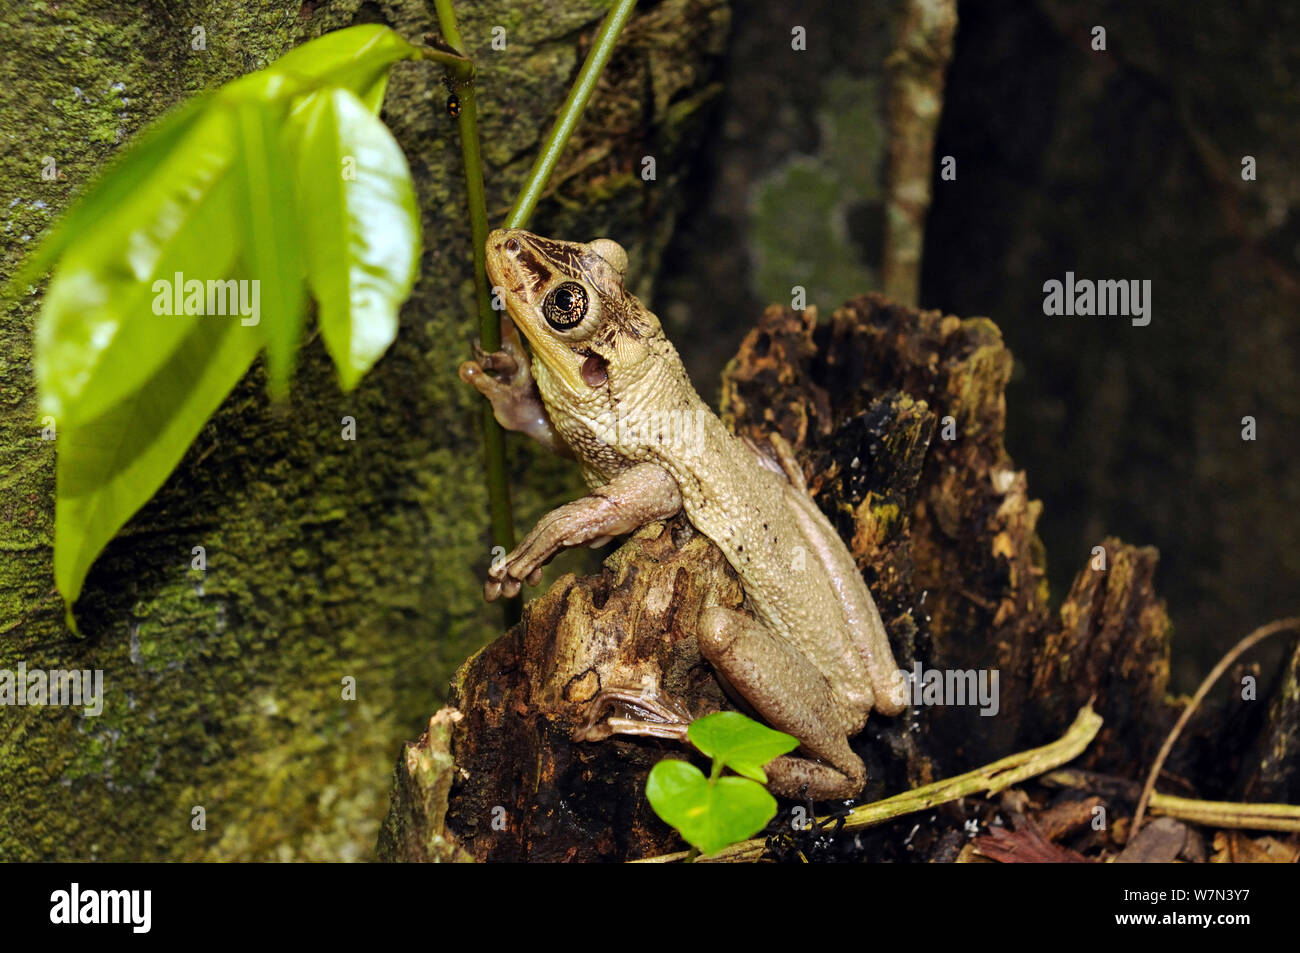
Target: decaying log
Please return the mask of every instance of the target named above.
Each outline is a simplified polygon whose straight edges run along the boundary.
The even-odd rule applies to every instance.
[[[1244,800],[1293,804],[1300,803],[1300,642],[1291,651],[1287,663],[1278,676],[1278,683],[1270,695],[1271,700],[1265,722],[1251,750],[1243,762],[1240,795]]]
[[[462,716],[454,708],[443,708],[432,717],[428,728],[418,741],[406,746],[396,778],[390,811],[380,831],[377,853],[390,860],[408,862],[460,862],[472,859],[453,835],[448,834],[445,824],[449,796],[453,782],[457,775],[450,749],[452,730]]]
[[[816,500],[849,545],[881,610],[900,668],[997,674],[996,714],[977,705],[915,706],[893,720],[874,716],[853,744],[869,769],[864,801],[933,781],[1059,735],[1087,700],[1106,718],[1101,737],[1076,766],[1136,779],[1176,713],[1166,698],[1170,623],[1151,585],[1157,553],[1107,538],[1104,563],[1082,568],[1056,618],[1049,611],[1043,547],[1034,531],[1040,508],[1004,446],[1005,398],[1012,360],[994,323],[899,307],[874,294],[852,300],[820,325],[814,312],[769,308],[724,373],[721,415],[735,432],[761,439],[778,430],[796,450]],[[467,661],[453,683],[451,705],[464,717],[448,723],[455,767],[443,766],[451,790],[445,828],[470,855],[479,860],[618,860],[661,854],[682,844],[654,814],[644,798],[645,777],[656,760],[692,755],[674,742],[617,737],[597,743],[570,740],[598,690],[640,687],[678,699],[694,716],[733,706],[696,647],[693,631],[707,605],[742,606],[743,587],[716,547],[679,517],[643,528],[607,559],[601,573],[584,578],[566,575],[527,606],[521,623]],[[403,850],[400,836],[381,844],[381,857],[419,860],[423,842],[442,825],[390,817],[386,831],[417,831],[417,850]],[[393,814],[437,806],[437,797],[410,797],[410,752],[399,765]],[[911,856],[952,857],[954,845],[943,837],[953,817],[915,839]],[[1290,709],[1277,716],[1295,731]]]
[[[1169,676],[1169,621],[1162,604],[1155,597],[1152,581],[1158,557],[1153,547],[1135,548],[1108,537],[1090,566],[1080,571],[1060,611],[1060,626],[1049,633],[1034,660],[1030,709],[1042,724],[1056,724],[1093,696],[1099,699],[1095,706],[1105,720],[1100,736],[1077,766],[1083,769],[1147,764],[1158,749],[1171,722],[1165,699]]]
[[[526,607],[522,623],[469,660],[453,682],[452,704],[466,715],[455,735],[455,761],[468,774],[457,786],[447,821],[476,858],[498,860],[578,860],[619,859],[663,852],[677,843],[671,831],[653,815],[643,795],[649,768],[667,753],[686,754],[668,742],[615,739],[597,743],[573,742],[569,734],[585,721],[586,704],[603,688],[656,688],[685,703],[694,716],[724,707],[722,692],[692,637],[701,611],[708,605],[740,606],[740,584],[716,547],[681,518],[645,527],[608,559],[601,574],[585,578],[567,575]]]

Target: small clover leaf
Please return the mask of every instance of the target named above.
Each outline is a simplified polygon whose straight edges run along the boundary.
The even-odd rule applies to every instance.
[[[659,761],[651,771],[647,785],[647,798],[658,816],[677,830],[685,840],[705,854],[714,853],[731,844],[747,839],[762,829],[775,814],[777,806],[775,798],[756,782],[738,777],[707,778],[696,766],[680,760]]]
[[[737,712],[717,712],[692,722],[688,729],[688,735],[691,741],[700,751],[739,774],[762,784],[768,782],[763,767],[773,759],[794,749],[799,741],[790,735],[768,728]]]

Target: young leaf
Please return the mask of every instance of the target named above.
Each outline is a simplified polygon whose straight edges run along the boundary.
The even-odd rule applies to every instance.
[[[228,118],[220,112],[199,117],[134,191],[116,196],[117,205],[96,220],[81,222],[82,232],[67,251],[49,287],[37,327],[35,371],[41,395],[41,410],[67,426],[96,417],[130,394],[165,361],[198,318],[156,313],[155,280],[171,284],[178,274],[201,279],[221,276],[232,262],[236,244],[228,189],[223,189],[233,155]]]
[[[709,855],[760,831],[776,813],[776,799],[760,785],[746,778],[720,777],[711,782],[694,766],[681,760],[663,760],[652,768],[647,785],[647,798],[658,816],[677,830],[687,842]]]
[[[723,763],[737,773],[763,784],[768,781],[763,767],[773,759],[794,749],[799,741],[790,735],[768,728],[737,712],[717,712],[692,722],[688,729],[688,738],[704,754]]]
[[[64,257],[38,321],[37,372],[42,411],[69,425],[103,414],[155,371],[194,322],[174,319],[164,325],[148,320],[153,281],[183,272],[203,280],[223,277],[233,260],[233,236],[227,209],[209,197],[233,166],[235,133],[231,126],[231,105],[256,100],[283,110],[294,96],[326,82],[356,88],[372,111],[378,112],[389,69],[398,60],[419,57],[420,51],[385,26],[367,25],[332,33],[293,50],[268,69],[235,80],[216,94],[204,94],[184,104],[143,134],[47,234],[6,289],[9,295],[20,295],[54,262]],[[299,294],[297,314],[269,329],[274,384],[284,384],[301,320],[301,288],[268,289]],[[285,300],[269,302],[273,313],[293,312]]]
[[[43,412],[55,414],[60,431],[55,549],[55,578],[69,607],[78,595],[89,567],[108,540],[163,482],[201,426],[266,344],[273,390],[285,392],[301,330],[305,268],[291,157],[281,129],[293,104],[320,89],[339,86],[356,91],[364,108],[378,113],[390,67],[400,59],[419,58],[420,51],[383,26],[362,26],[329,35],[298,48],[268,69],[244,77],[182,106],[151,129],[91,188],[45,237],[7,290],[22,295],[50,264],[60,263],[38,319],[36,367]],[[347,303],[364,311],[355,317],[331,310],[327,337],[349,383],[373,363],[392,338],[395,308],[410,291],[419,241],[408,174],[396,146],[351,116],[357,101],[349,101],[340,142],[350,136],[372,155],[374,174],[353,194],[327,194],[349,231],[341,246],[346,255],[332,267],[345,276]],[[254,313],[246,316],[228,298],[220,315],[204,314],[224,298],[235,263],[256,282]],[[357,222],[378,206],[401,234],[390,248]],[[331,266],[319,257],[314,265],[321,274]]]
[[[289,138],[295,152],[301,223],[306,252],[308,282],[318,305],[319,322],[326,347],[337,367],[343,389],[350,390],[384,352],[397,334],[399,308],[413,287],[420,249],[420,222],[406,158],[389,132],[356,95],[344,89],[321,90],[307,98],[290,119]]]
[[[371,112],[377,114],[382,103],[390,68],[397,61],[420,58],[420,51],[389,28],[380,25],[363,24],[330,33],[288,52],[272,65],[272,70],[310,80],[329,79],[330,85],[345,87],[356,93]]]
[[[276,104],[250,99],[235,105],[232,112],[237,153],[235,168],[235,217],[241,227],[244,271],[257,289],[260,312],[254,318],[267,345],[269,382],[272,393],[282,396],[287,392],[302,327],[304,312],[302,230],[298,220],[290,158],[281,132],[287,109]]]
[[[241,326],[237,318],[214,317],[199,321],[170,358],[140,389],[99,418],[78,426],[61,428],[58,440],[54,579],[68,607],[76,600],[91,562],[130,516],[154,494],[182,457],[199,430],[250,365],[262,344],[254,328]]]

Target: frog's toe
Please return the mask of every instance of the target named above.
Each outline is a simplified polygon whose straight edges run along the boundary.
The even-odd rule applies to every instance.
[[[513,378],[518,374],[521,364],[515,355],[502,350],[493,352],[482,353],[479,357],[479,364],[485,372],[503,379]]]
[[[864,789],[866,778],[865,768],[859,758],[847,764],[848,772],[843,772],[830,765],[790,755],[784,755],[773,760],[763,767],[768,777],[768,787],[771,792],[787,799],[820,801],[834,799],[855,797]]]
[[[476,378],[483,373],[482,369],[477,361],[465,361],[458,367],[458,375],[463,382],[477,386],[476,382]]]
[[[498,400],[505,397],[505,388],[501,381],[487,372],[479,361],[465,361],[458,367],[458,376],[464,382],[472,386],[495,405]]]

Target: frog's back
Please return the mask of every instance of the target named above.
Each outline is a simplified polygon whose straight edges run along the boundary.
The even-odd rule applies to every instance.
[[[823,672],[838,672],[837,682],[848,686],[849,705],[869,704],[869,673],[850,636],[840,594],[819,554],[823,547],[808,537],[807,520],[801,520],[789,496],[798,492],[783,476],[763,466],[751,450],[710,413],[702,444],[660,460],[675,478],[682,493],[684,510],[694,526],[717,544],[742,580],[748,604],[761,621],[800,650]]]

